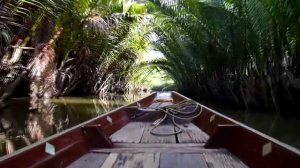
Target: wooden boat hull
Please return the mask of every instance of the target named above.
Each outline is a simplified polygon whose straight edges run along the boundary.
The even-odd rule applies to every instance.
[[[18,151],[11,155],[1,158],[0,163],[0,167],[11,167],[15,168],[22,167],[65,167],[69,165],[92,149],[107,149],[112,150],[120,147],[120,144],[112,143],[109,138],[116,132],[130,122],[134,120],[138,113],[136,108],[130,108],[133,106],[141,106],[146,107],[152,104],[154,99],[158,96],[156,92],[147,97],[128,105],[122,107],[83,123],[79,125],[64,131],[57,135],[52,136],[40,142],[27,147]],[[202,105],[203,111],[200,116],[191,121],[209,136],[208,141],[204,144],[206,150],[211,149],[224,148],[236,156],[248,166],[253,167],[300,167],[300,152],[296,149],[289,146],[246,126],[215,111]],[[153,121],[161,116],[159,112],[150,112],[144,116],[138,116],[140,121],[151,119]],[[174,103],[184,100],[189,99],[175,92],[171,92]],[[55,154],[52,155],[45,152],[45,148],[47,143],[55,146]],[[168,145],[171,149],[177,147],[180,152],[180,146],[198,145],[196,144],[177,144],[177,146]],[[150,144],[148,146],[154,149],[162,147]],[[136,144],[134,148],[139,148]],[[184,150],[190,150],[188,147]]]

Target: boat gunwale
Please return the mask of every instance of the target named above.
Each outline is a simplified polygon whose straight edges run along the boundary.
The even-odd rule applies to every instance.
[[[148,98],[158,93],[154,92],[149,95],[142,98],[134,102],[127,104],[95,117],[88,120],[84,122],[69,128],[57,134],[55,134],[44,139],[38,142],[34,143],[19,150],[9,155],[6,155],[2,157],[0,157],[0,162],[10,159],[26,151],[34,148],[45,143],[55,139],[56,138],[62,136],[67,133],[77,129],[83,126],[98,120],[101,118],[117,112],[121,112],[121,110],[127,107],[131,106]],[[236,124],[258,136],[260,136],[265,139],[291,152],[297,155],[300,155],[300,150],[276,139],[259,131],[244,124],[218,112],[198,102],[197,103],[203,107],[209,112],[210,112],[235,124]],[[191,100],[193,100],[177,92],[173,91],[171,93],[175,95],[184,99]]]
[[[266,139],[275,144],[283,147],[290,151],[296,153],[294,154],[300,155],[300,150],[283,142],[268,135],[259,131],[244,124],[231,118],[216,111],[198,102],[197,103],[206,109],[210,112],[215,113],[213,114],[220,116],[218,117],[222,117],[227,120],[228,120],[233,123],[238,125],[253,133]],[[180,96],[185,99],[191,100],[193,100],[177,92],[173,91],[171,92],[176,94],[174,95],[178,94],[176,95]]]
[[[122,106],[112,110],[106,113],[104,113],[100,115],[83,122],[79,124],[69,128],[57,134],[52,135],[42,140],[25,147],[18,150],[9,155],[6,155],[2,157],[0,157],[0,162],[4,161],[18,155],[19,154],[23,152],[34,148],[38,146],[48,142],[55,139],[56,138],[79,128],[83,126],[98,120],[101,118],[116,112],[120,112],[120,110],[133,105],[150,97],[158,93],[156,92],[154,92],[149,95],[141,98],[136,101]]]

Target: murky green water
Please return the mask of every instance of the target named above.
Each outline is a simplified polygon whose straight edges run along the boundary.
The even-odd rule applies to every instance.
[[[274,114],[251,111],[246,112],[241,110],[232,109],[228,107],[226,107],[213,103],[209,103],[205,102],[204,104],[213,109],[244,124],[268,135],[278,140],[296,148],[300,149],[300,118],[285,118],[280,115],[276,115]]]
[[[53,100],[46,102],[40,102],[38,110],[29,110],[29,103],[28,99],[15,99],[10,102],[8,107],[0,111],[0,156],[12,153],[17,150],[54,134],[56,134],[66,129],[88,120],[94,117],[116,108],[133,101],[140,97],[132,97],[129,99],[119,99],[112,101],[108,101],[96,99],[78,98],[62,98]]]

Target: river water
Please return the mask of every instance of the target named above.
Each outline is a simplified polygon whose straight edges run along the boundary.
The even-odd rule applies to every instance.
[[[94,117],[133,101],[139,98],[139,96],[135,96],[128,98],[121,97],[112,101],[89,98],[63,98],[40,102],[38,110],[29,110],[30,102],[26,99],[14,99],[10,101],[8,106],[0,111],[0,156],[10,154],[19,149],[50,136],[58,133],[66,129],[88,120]]]
[[[300,118],[285,118],[279,114],[263,112],[251,111],[246,111],[234,109],[229,107],[225,107],[216,103],[208,102],[200,102],[203,104],[221,113],[242,123],[248,126],[268,135],[272,137],[293,147],[300,149]]]
[[[133,96],[125,99],[123,98],[111,101],[87,98],[66,98],[54,99],[50,101],[44,102],[39,105],[39,109],[34,111],[29,110],[29,101],[26,99],[15,99],[11,101],[9,106],[1,111],[0,112],[0,156],[10,154],[19,149],[57,133],[104,113],[128,103],[137,100],[141,96]],[[209,103],[204,103],[208,106],[251,127],[256,129],[277,139],[290,145],[300,149],[300,120],[291,118],[287,119],[278,115],[261,113],[240,111],[224,107]]]

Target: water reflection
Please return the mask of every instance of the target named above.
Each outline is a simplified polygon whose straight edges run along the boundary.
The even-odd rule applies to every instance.
[[[139,97],[130,96],[128,97],[120,97],[109,100],[101,99],[73,98],[63,98],[45,101],[41,100],[33,104],[36,110],[29,110],[32,106],[31,102],[27,99],[15,99],[9,102],[9,106],[1,111],[0,112],[0,156],[13,153],[15,151],[26,146],[69,128],[110,110],[123,105],[127,102],[131,102]]]
[[[300,149],[300,118],[285,118],[277,113],[267,113],[251,111],[246,111],[238,110],[227,107],[222,106],[214,103],[208,102],[201,102],[211,108],[228,116],[248,126],[266,134],[292,146]]]

